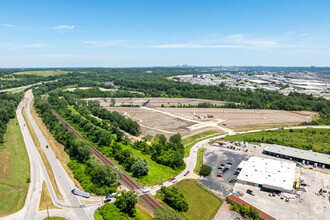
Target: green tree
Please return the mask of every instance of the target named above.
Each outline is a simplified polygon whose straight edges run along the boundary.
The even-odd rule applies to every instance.
[[[144,159],[143,161],[141,158],[142,157],[137,157],[136,161],[135,162],[132,166],[131,169],[133,173],[133,176],[137,177],[144,176],[148,174],[149,168],[148,162]]]
[[[111,105],[109,106],[115,106],[116,100],[113,98],[111,98]]]
[[[210,166],[203,164],[200,169],[199,175],[200,174],[202,176],[207,176],[211,174],[212,168]]]
[[[240,213],[243,217],[247,217],[249,213],[249,207],[244,204],[240,207]]]
[[[159,192],[161,199],[171,207],[176,210],[181,212],[185,212],[188,211],[189,208],[188,203],[185,198],[183,194],[178,191],[178,188],[174,187],[168,187],[162,186]]]
[[[169,140],[171,142],[175,144],[177,144],[181,143],[181,136],[178,132],[177,134],[171,136]]]
[[[156,134],[155,137],[156,140],[163,145],[166,143],[167,139],[165,135],[163,134]]]
[[[123,212],[127,214],[132,217],[134,217],[136,213],[136,209],[135,206],[137,202],[137,195],[132,193],[131,191],[127,192],[122,192],[122,194],[121,195],[116,197],[116,201],[115,203],[116,207],[120,209]]]
[[[259,212],[256,208],[251,205],[249,208],[249,217],[253,219],[254,220],[260,219],[259,216]]]

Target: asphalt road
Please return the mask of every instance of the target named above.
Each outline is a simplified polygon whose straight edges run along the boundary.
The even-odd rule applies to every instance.
[[[42,190],[42,182],[45,181],[54,205],[63,209],[57,209],[49,210],[49,213],[53,216],[59,216],[66,217],[70,219],[79,219],[83,220],[88,219],[94,219],[93,216],[95,210],[101,205],[100,203],[88,205],[81,207],[82,204],[80,200],[81,198],[76,196],[71,193],[71,190],[76,187],[57,159],[50,147],[46,149],[45,145],[49,145],[30,113],[29,105],[32,100],[33,95],[31,90],[29,90],[19,105],[16,113],[28,154],[30,162],[31,181],[24,207],[19,211],[11,215],[1,218],[4,219],[29,219],[40,219],[45,216],[45,211],[38,211],[39,204]],[[22,114],[22,109],[25,102],[26,112],[30,123],[52,168],[57,184],[64,200],[63,202],[58,200],[42,160],[29,132]],[[95,198],[91,198],[91,200],[95,200]]]

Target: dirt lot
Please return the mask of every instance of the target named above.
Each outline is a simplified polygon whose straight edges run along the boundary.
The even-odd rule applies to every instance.
[[[152,111],[147,109],[134,107],[108,107],[107,109],[111,111],[117,111],[127,117],[131,118],[140,124],[144,135],[148,134],[153,136],[158,133],[164,134],[168,137],[176,133],[180,133],[183,136],[189,135],[193,133],[198,133],[207,130],[219,129],[215,125],[237,129],[244,127],[251,127],[263,125],[270,127],[275,124],[281,124],[285,125],[290,124],[297,124],[302,122],[311,120],[311,113],[307,112],[299,112],[299,113],[284,111],[258,110],[219,109],[205,108],[153,108],[162,112]],[[212,115],[214,118],[208,118],[207,115]],[[106,106],[106,102],[101,102],[103,106]],[[141,103],[145,99],[141,99]],[[170,115],[165,113],[171,113]]]
[[[131,118],[136,121],[140,124],[143,135],[147,135],[146,134],[154,136],[156,134],[164,134],[167,138],[177,133],[179,133],[183,136],[191,133],[191,129],[188,128],[195,124],[192,122],[186,121],[177,119],[177,118],[162,114],[163,113],[153,112],[142,108],[122,107],[108,107],[107,109],[111,111],[117,111],[127,117]]]
[[[194,99],[182,98],[115,98],[116,102],[116,106],[127,105],[137,105],[141,106],[142,104],[148,102],[146,101],[150,100],[146,107],[161,107],[162,104],[169,107],[169,106],[186,105],[196,105],[199,103],[207,102],[210,103],[217,105],[222,105],[228,103],[228,102],[209,100]],[[94,100],[99,100],[102,106],[109,106],[111,98],[91,98]],[[91,99],[87,99],[85,100],[89,100]]]
[[[222,124],[226,124],[226,127],[233,128],[237,128],[253,126],[258,126],[263,125],[267,126],[285,124],[283,125],[292,124],[299,124],[299,123],[312,120],[312,117],[317,114],[310,112],[295,112],[275,110],[263,110],[241,109],[233,109],[211,108],[157,108],[157,109],[177,115],[177,116],[200,121],[205,122]],[[211,116],[212,114],[213,118],[208,118],[207,115]]]

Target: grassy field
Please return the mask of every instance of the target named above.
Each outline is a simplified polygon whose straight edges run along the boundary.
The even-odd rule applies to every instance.
[[[277,144],[285,146],[289,146],[302,149],[329,154],[330,152],[330,129],[290,129],[288,130],[283,130],[265,131],[238,135],[225,137],[224,140],[235,141],[243,141],[251,143],[259,143],[261,142],[273,144]]]
[[[60,75],[70,73],[67,71],[26,71],[22,72],[16,72],[12,74],[21,75],[30,75],[45,76],[45,77],[50,76]]]
[[[23,207],[27,193],[29,185],[30,173],[30,168],[29,161],[27,153],[21,132],[16,118],[10,120],[7,127],[7,131],[4,137],[4,143],[0,145],[0,193],[1,197],[0,202],[0,216],[4,216],[18,211]]]
[[[199,148],[197,154],[197,161],[196,166],[194,170],[194,173],[199,174],[200,168],[203,163],[203,156],[206,150],[206,148]]]
[[[42,189],[42,191],[39,205],[39,209],[37,210],[41,211],[39,210],[53,209],[57,209],[59,208],[54,205],[53,205],[49,192],[47,186],[43,180]]]
[[[183,193],[189,205],[189,209],[184,215],[191,219],[206,220],[210,220],[215,214],[222,203],[222,201],[217,197],[203,187],[198,184],[196,180],[186,179],[179,182],[174,185],[175,187],[179,188],[179,191]]]
[[[153,213],[151,213],[144,205],[143,207],[143,202],[140,200],[139,199],[136,205],[136,212],[137,210],[136,215],[137,219],[142,220],[150,220],[154,217]]]
[[[186,145],[184,151],[185,151],[184,153],[184,157],[188,157],[190,153],[191,148],[197,143],[203,140],[217,136],[218,136],[221,134],[217,132],[216,134],[213,134],[205,137],[204,135],[204,137],[195,139],[195,141],[190,143],[191,144]]]
[[[204,138],[204,137],[216,134],[219,134],[219,132],[217,131],[210,130],[212,131],[208,131],[194,135],[188,137],[183,139],[182,142],[183,145],[187,145],[197,140],[198,139]]]
[[[135,149],[130,146],[126,145],[122,145],[123,149],[128,149],[132,151],[135,157],[136,157],[140,156],[142,159],[146,159],[148,161],[150,169],[149,170],[148,175],[141,178],[134,178],[141,184],[145,183],[147,186],[158,184],[165,181],[171,177],[176,175],[182,171],[178,171],[174,170],[170,167],[159,164],[152,160],[150,155],[145,155],[140,152],[140,151]]]

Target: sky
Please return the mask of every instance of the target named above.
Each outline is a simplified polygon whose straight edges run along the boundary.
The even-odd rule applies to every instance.
[[[110,0],[69,0],[49,0],[45,1],[25,0],[0,0],[0,68],[21,67],[128,67],[171,66],[187,64],[197,66],[230,66],[234,65],[243,66],[330,66],[330,0],[183,0],[137,0],[133,1],[125,0],[116,1]]]

